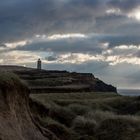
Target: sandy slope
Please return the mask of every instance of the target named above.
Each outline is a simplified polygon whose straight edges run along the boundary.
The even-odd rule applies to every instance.
[[[45,137],[44,137],[38,129],[33,122],[28,105],[28,97],[29,91],[25,85],[21,83],[15,75],[2,73],[1,75],[0,73],[0,140],[49,140]]]

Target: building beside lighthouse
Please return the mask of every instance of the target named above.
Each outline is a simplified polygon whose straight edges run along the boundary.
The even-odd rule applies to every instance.
[[[41,70],[42,66],[42,64],[41,59],[38,59],[37,64],[37,69],[40,70]]]

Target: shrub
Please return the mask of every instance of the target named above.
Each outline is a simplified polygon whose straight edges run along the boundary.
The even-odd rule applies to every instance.
[[[75,104],[71,104],[67,107],[77,115],[83,115],[90,111],[91,109],[91,108],[85,105]]]
[[[65,139],[70,140],[76,140],[76,138],[75,134],[72,130],[68,128],[64,125],[49,117],[44,117],[46,118],[42,118],[42,123],[44,127],[48,129],[55,134],[58,138],[62,140],[67,140]]]
[[[140,111],[139,111],[134,115],[140,116]]]
[[[140,130],[139,124],[136,120],[126,119],[126,117],[120,117],[120,116],[115,118],[109,119],[105,119],[107,120],[102,121],[99,127],[96,132],[96,135],[99,140],[125,140],[123,139],[127,140],[131,140],[134,139],[138,137],[140,138],[139,135],[138,131]]]
[[[50,107],[49,114],[48,115],[52,118],[58,121],[63,124],[64,124],[69,127],[69,125],[70,127],[73,120],[76,116],[73,112],[68,109],[64,108],[66,107],[55,106],[51,108]]]
[[[95,112],[91,111],[93,112],[88,112],[85,116],[86,118],[94,120],[98,123],[99,123],[104,120],[110,118],[114,118],[115,116],[115,114],[113,112],[105,111],[96,110]]]
[[[97,140],[94,136],[84,135],[85,136],[81,136],[77,139],[80,140]]]
[[[14,90],[18,90],[19,88],[23,88],[27,89],[27,86],[25,82],[21,81],[17,75],[11,72],[1,72],[0,70],[0,88],[4,88],[3,89],[5,88],[5,90],[13,88]]]
[[[93,136],[95,134],[96,122],[94,120],[90,120],[85,118],[81,116],[78,116],[78,118],[77,116],[73,122],[72,129],[76,132],[81,135],[89,135]]]

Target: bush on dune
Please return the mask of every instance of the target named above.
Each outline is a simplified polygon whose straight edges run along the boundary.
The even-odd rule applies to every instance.
[[[68,107],[69,109],[77,115],[83,115],[89,112],[90,110],[91,112],[91,108],[90,107],[86,105],[74,104],[70,104]]]
[[[95,110],[96,111],[88,112],[85,116],[85,118],[94,120],[98,123],[102,122],[102,121],[107,119],[110,118],[114,118],[115,116],[116,115],[112,112],[107,111]]]
[[[75,118],[73,122],[72,129],[76,132],[81,135],[87,135],[94,136],[95,134],[96,122],[93,120],[87,119],[81,116],[79,116]]]
[[[86,135],[82,136],[78,136],[80,137],[76,140],[98,140],[93,136]]]
[[[139,140],[140,138],[140,133],[139,135],[140,129],[140,118],[135,116],[127,115],[119,115],[115,114],[112,112],[104,111],[100,111],[98,110],[94,112],[89,112],[83,116],[80,116],[76,118],[73,122],[73,127],[72,127],[74,131],[83,136],[83,135],[96,136],[96,139],[101,140],[131,140],[135,138],[135,140]]]
[[[76,140],[77,136],[76,135],[72,130],[68,128],[64,125],[55,120],[53,120],[53,119],[49,117],[44,117],[46,118],[42,118],[41,121],[42,125],[46,128],[52,132],[61,140],[67,140],[65,139],[70,140]]]
[[[54,119],[63,124],[69,127],[69,125],[70,127],[73,120],[76,116],[72,111],[64,107],[56,106],[52,107],[49,111],[48,116],[49,116]]]
[[[49,110],[48,114],[47,115],[58,123],[49,125],[50,129],[55,132],[57,133],[57,131],[61,134],[67,132],[66,130],[70,130],[76,134],[76,140],[132,140],[132,139],[136,140],[140,140],[140,116],[139,118],[140,110],[139,112],[140,106],[139,107],[140,103],[139,104],[140,98],[138,97],[126,97],[120,96],[103,98],[103,97],[96,99],[91,99],[88,97],[86,101],[85,96],[85,95],[83,95],[83,101],[81,96],[79,99],[79,95],[75,95],[73,96],[78,98],[72,98],[74,93],[71,93],[71,95],[67,94],[64,99],[60,94],[55,95],[53,94],[51,95],[51,99],[55,102],[50,105],[48,105],[48,101],[46,99],[46,106]],[[91,94],[87,95],[86,96],[92,96],[91,95]],[[58,95],[60,97],[57,99]],[[74,140],[73,138],[70,140]],[[52,97],[55,96],[54,98]]]
[[[140,134],[137,132],[140,132],[140,122],[130,117],[131,118],[123,117],[119,116],[119,117],[107,119],[101,122],[99,126],[96,131],[96,137],[100,140],[125,140],[123,139],[127,140],[131,140],[133,139],[135,140],[139,138],[140,138]]]
[[[140,108],[138,102],[135,100],[137,100],[136,97],[122,97],[124,96],[120,97],[114,98],[110,100],[111,99],[107,100],[103,100],[105,101],[103,103],[108,106],[112,108],[113,109],[112,111],[117,113],[120,114],[124,115],[127,114],[135,114],[135,112],[137,112]]]
[[[30,107],[32,108],[33,114],[35,114],[35,116],[39,116],[41,118],[48,117],[52,118],[52,119],[57,121],[61,123],[62,124],[67,125],[65,126],[70,126],[72,121],[76,116],[75,113],[74,113],[69,109],[65,107],[60,106],[55,103],[50,101],[50,102],[45,103],[43,102],[44,103],[39,102],[34,99],[30,101],[31,103]]]
[[[13,89],[18,90],[21,88],[27,88],[25,89],[29,91],[28,92],[30,91],[28,90],[27,87],[26,83],[25,83],[19,79],[19,77],[13,73],[7,72],[0,72],[0,85],[1,89],[9,90],[10,91],[13,87]]]

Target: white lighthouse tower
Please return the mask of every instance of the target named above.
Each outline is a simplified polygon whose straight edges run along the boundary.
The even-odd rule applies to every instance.
[[[38,59],[37,64],[37,69],[40,70],[41,70],[41,64],[42,66],[41,62],[42,64],[41,59]]]

